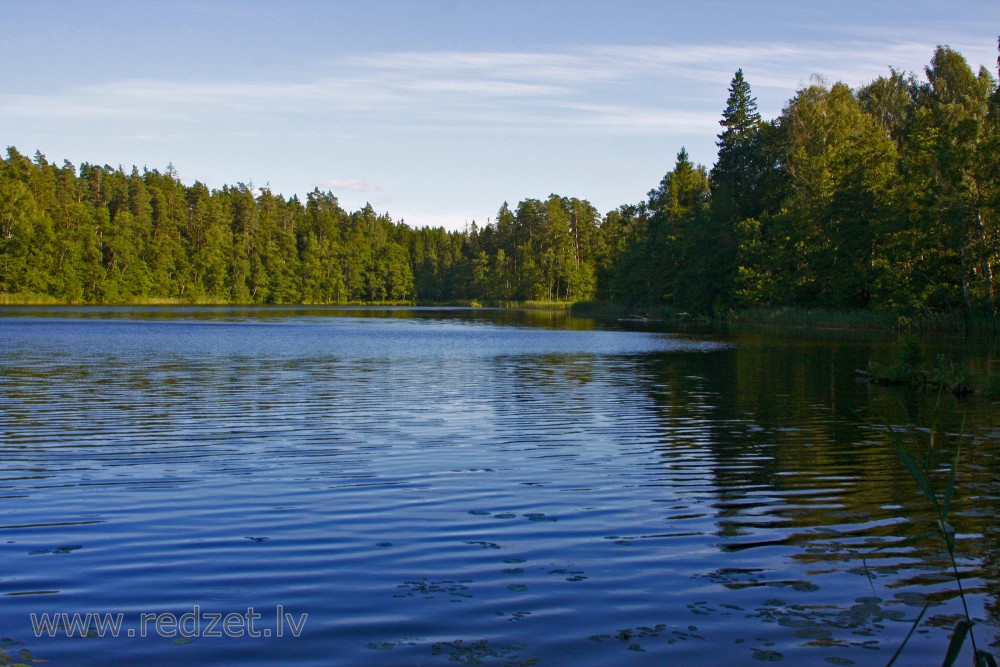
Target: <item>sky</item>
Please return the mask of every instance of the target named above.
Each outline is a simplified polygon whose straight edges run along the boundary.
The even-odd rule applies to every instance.
[[[907,1],[719,0],[420,0],[234,1],[0,0],[0,142],[30,156],[41,150],[48,160],[164,170],[172,164],[183,183],[203,182],[211,188],[244,183],[303,198],[315,188],[335,194],[344,208],[352,211],[367,204],[407,225],[458,228],[492,219],[502,203],[557,194],[589,200],[602,214],[623,204],[639,203],[673,165],[682,146],[695,162],[712,167],[720,119],[735,70],[742,68],[764,118],[776,118],[795,91],[816,81],[862,86],[893,68],[922,74],[938,44],[960,51],[975,69],[986,65],[995,76],[1000,5],[996,0]]]

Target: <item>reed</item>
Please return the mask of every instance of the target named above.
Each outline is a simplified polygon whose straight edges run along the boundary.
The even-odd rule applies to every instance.
[[[923,461],[919,461],[904,445],[901,435],[889,426],[888,430],[890,442],[896,454],[935,516],[935,529],[914,538],[912,542],[933,537],[940,538],[945,546],[962,605],[963,617],[955,625],[949,645],[941,667],[951,667],[958,658],[967,639],[971,644],[974,667],[998,667],[997,657],[977,647],[974,631],[975,622],[970,615],[966,594],[958,568],[956,556],[956,531],[950,520],[950,510],[955,496],[961,445],[961,440],[957,441],[948,472],[947,482],[941,491],[936,491],[929,477],[935,452],[936,429],[931,429],[931,437]],[[897,661],[922,620],[930,603],[928,602],[915,620],[909,632],[886,666],[891,667]]]
[[[53,305],[63,303],[62,301],[50,296],[42,294],[22,293],[0,293],[0,305]]]

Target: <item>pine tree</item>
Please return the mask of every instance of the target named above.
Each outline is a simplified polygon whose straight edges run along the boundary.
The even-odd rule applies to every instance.
[[[720,189],[724,189],[733,202],[737,219],[746,217],[753,200],[754,150],[761,123],[761,117],[757,110],[756,98],[752,96],[750,86],[744,78],[743,71],[739,68],[731,82],[727,104],[719,123],[724,129],[718,136],[719,157],[712,173],[713,190],[717,193]]]

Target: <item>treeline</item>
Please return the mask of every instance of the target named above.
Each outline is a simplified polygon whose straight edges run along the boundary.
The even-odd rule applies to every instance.
[[[606,299],[628,302],[654,301],[697,312],[760,306],[789,306],[838,309],[875,309],[901,313],[945,312],[997,314],[997,279],[1000,257],[1000,97],[996,80],[985,67],[974,73],[960,53],[939,46],[922,79],[895,71],[855,91],[841,82],[830,86],[817,83],[798,91],[776,120],[763,121],[741,71],[733,78],[721,124],[718,160],[710,172],[691,163],[682,149],[673,168],[644,203],[609,214],[604,225],[625,228],[623,248],[600,283]]]
[[[450,232],[438,227],[414,229],[370,208],[346,212],[332,194],[315,190],[303,201],[242,184],[211,191],[200,183],[185,187],[174,172],[50,163],[38,152],[32,161],[11,148],[0,164],[0,293],[21,297],[46,296],[68,302],[129,302],[155,300],[249,303],[329,303],[405,301],[603,300],[705,313],[760,306],[790,306],[899,312],[997,313],[996,275],[1000,267],[1000,98],[996,79],[984,68],[975,73],[959,53],[939,46],[922,77],[894,71],[859,89],[817,83],[798,91],[776,120],[763,120],[741,70],[733,78],[718,137],[719,158],[711,170],[691,162],[685,150],[646,201],[600,215],[587,200],[557,196],[503,206],[488,225]]]
[[[51,164],[38,152],[32,161],[10,147],[0,165],[0,294],[28,299],[44,296],[72,303],[118,303],[163,301],[277,304],[489,300],[581,300],[594,295],[594,244],[601,216],[588,202],[554,196],[544,201],[524,200],[513,214],[504,204],[495,224],[449,232],[442,228],[414,229],[368,207],[354,212],[345,211],[332,193],[313,190],[303,202],[244,184],[212,191],[200,183],[185,187],[170,166],[165,172],[89,165]]]
[[[185,187],[169,167],[165,173],[93,166],[52,165],[39,153],[32,162],[11,148],[0,167],[0,293],[31,296],[46,295],[68,302],[107,303],[161,300],[246,303],[331,303],[414,299],[418,290],[430,298],[447,298],[466,281],[462,275],[461,260],[464,237],[438,229],[411,230],[368,208],[352,213],[345,212],[332,194],[313,191],[304,202],[241,184],[212,191],[200,183]]]

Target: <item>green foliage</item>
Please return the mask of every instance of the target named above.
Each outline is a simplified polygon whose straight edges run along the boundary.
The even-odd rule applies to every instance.
[[[165,172],[116,169],[83,164],[78,171],[68,163],[60,169],[41,158],[30,162],[11,147],[6,160],[0,160],[0,299],[7,303],[294,303],[401,302],[422,299],[441,301],[469,296],[467,235],[436,229],[414,230],[368,208],[352,213],[345,212],[332,194],[313,191],[304,204],[246,184],[210,191],[200,182],[188,187],[178,181],[172,167]]]
[[[775,121],[761,121],[749,85],[740,69],[733,78],[720,124],[718,161],[710,172],[707,209],[681,205],[681,191],[690,171],[683,149],[675,166],[645,203],[607,215],[605,226],[617,231],[617,256],[599,266],[599,296],[629,304],[668,304],[680,309],[708,313],[763,307],[877,312],[919,323],[945,316],[967,330],[980,320],[995,321],[999,306],[993,277],[1000,265],[1000,97],[996,80],[984,69],[975,74],[960,55],[944,46],[937,48],[923,80],[895,71],[854,92],[844,83],[810,85],[799,90]],[[626,211],[635,220],[626,230]]]
[[[82,165],[78,173],[71,164],[59,169],[43,160],[28,161],[11,147],[7,160],[0,160],[0,293],[5,301],[54,301],[96,303],[246,303],[449,302],[476,299],[488,302],[538,300],[555,303],[591,298],[597,290],[599,260],[606,240],[599,235],[600,215],[588,201],[551,195],[546,201],[524,199],[513,213],[505,204],[493,223],[456,233],[439,228],[413,229],[368,206],[356,212],[343,211],[334,195],[315,190],[302,202],[242,183],[211,192],[202,184],[182,185],[171,168],[164,173]]]
[[[345,212],[333,194],[314,190],[303,202],[242,183],[211,192],[203,184],[182,185],[175,172],[50,163],[39,152],[32,161],[11,147],[0,165],[0,296],[87,303],[151,301],[265,303],[586,301],[596,299],[642,308],[705,316],[766,308],[873,313],[872,318],[995,331],[1000,301],[995,281],[1000,265],[1000,90],[989,70],[974,72],[958,52],[939,46],[921,77],[896,71],[854,91],[842,83],[816,83],[798,90],[777,119],[762,120],[742,69],[732,79],[720,122],[718,161],[710,170],[694,164],[682,147],[673,166],[643,202],[621,206],[602,217],[587,200],[556,195],[501,205],[495,219],[457,233],[433,228],[414,229],[368,207]]]
[[[988,375],[984,378],[970,377],[950,359],[939,353],[932,364],[928,363],[927,356],[914,333],[901,336],[897,349],[895,362],[887,365],[872,364],[868,371],[864,373],[872,383],[883,385],[902,385],[925,391],[929,390],[949,392],[960,399],[976,394],[992,399],[1000,396],[1000,376]]]
[[[993,375],[988,378],[983,391],[983,395],[990,400],[996,400],[1000,399],[1000,375]]]

